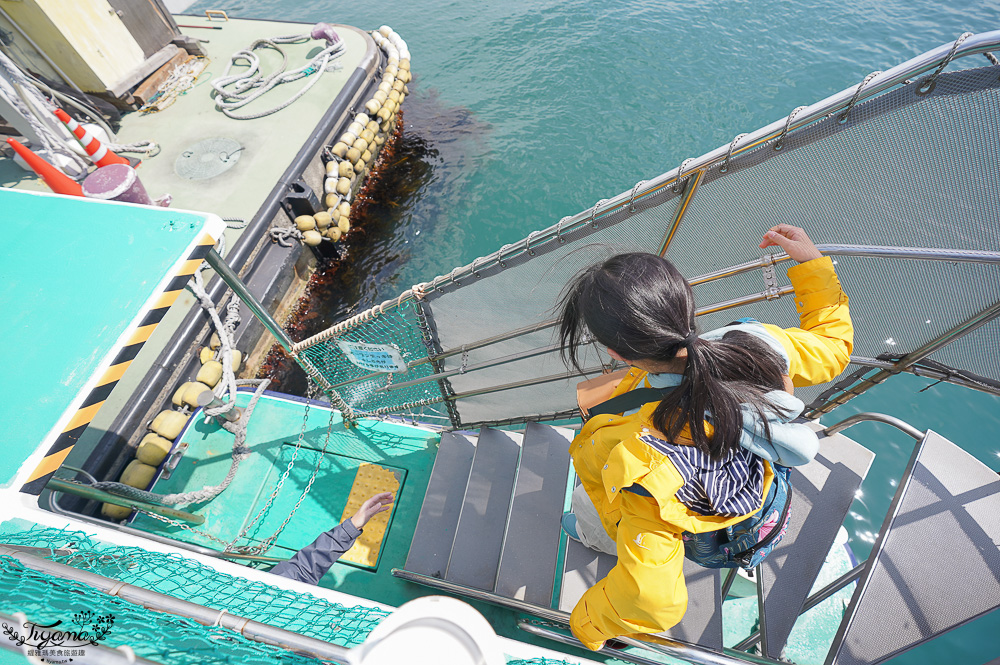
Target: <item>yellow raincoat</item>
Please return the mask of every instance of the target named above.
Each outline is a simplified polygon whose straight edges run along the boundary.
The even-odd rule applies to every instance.
[[[679,622],[686,611],[687,595],[682,569],[684,554],[682,531],[696,533],[722,529],[746,519],[747,515],[731,517],[706,516],[690,510],[674,496],[684,482],[668,457],[639,439],[646,433],[667,439],[652,427],[651,418],[656,403],[649,403],[630,416],[600,415],[589,420],[571,444],[570,452],[577,473],[609,536],[617,542],[618,563],[607,576],[586,592],[571,613],[571,630],[588,647],[596,650],[609,638],[662,632]],[[781,342],[789,358],[789,375],[794,386],[806,386],[826,382],[840,374],[847,366],[853,342],[853,331],[848,308],[848,299],[841,289],[830,258],[824,257],[791,267],[787,273],[795,292],[795,302],[802,327],[785,329],[765,324],[768,333]],[[614,391],[615,396],[645,383],[646,372],[633,368]],[[773,469],[766,463],[761,505],[773,480]],[[634,483],[641,484],[653,497],[621,491]],[[690,432],[685,428],[676,444],[690,444]],[[706,422],[706,432],[711,436],[711,426]]]

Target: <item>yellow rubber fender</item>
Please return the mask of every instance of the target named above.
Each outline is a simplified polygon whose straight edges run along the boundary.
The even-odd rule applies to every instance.
[[[132,509],[130,508],[108,503],[103,503],[101,509],[101,515],[110,520],[119,521],[126,519],[132,513]]]
[[[349,146],[346,142],[338,141],[331,149],[331,153],[342,159],[346,156]]]
[[[165,410],[156,416],[150,425],[150,429],[166,439],[173,440],[180,434],[187,422],[187,416],[177,411]]]
[[[126,467],[122,474],[119,482],[129,486],[144,490],[148,488],[157,470],[155,466],[145,464],[137,459],[133,459]]]
[[[172,442],[154,433],[151,432],[146,434],[140,442],[136,452],[136,459],[143,463],[156,467],[164,460],[169,453],[172,447]]]
[[[211,388],[202,382],[197,381],[184,384],[186,387],[185,391],[182,396],[182,403],[194,408],[198,408],[198,396],[207,390],[211,392]]]
[[[221,363],[213,360],[206,363],[201,367],[196,377],[196,381],[200,382],[213,389],[218,384],[222,377],[223,367]]]
[[[326,211],[321,211],[314,214],[313,216],[316,222],[317,229],[321,231],[329,227],[333,222],[331,214]]]
[[[174,393],[171,400],[172,404],[177,407],[180,407],[184,405],[184,396],[187,389],[191,386],[193,382],[185,382],[180,385]],[[212,353],[207,347],[202,350],[207,350]]]

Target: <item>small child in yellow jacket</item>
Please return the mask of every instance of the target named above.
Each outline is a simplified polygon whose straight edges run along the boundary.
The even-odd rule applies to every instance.
[[[737,524],[760,509],[774,479],[773,463],[787,466],[807,462],[819,446],[806,427],[789,422],[800,414],[804,405],[790,394],[792,386],[808,386],[832,380],[847,367],[854,338],[847,302],[829,258],[823,257],[802,229],[781,223],[766,233],[760,247],[778,246],[800,264],[788,270],[802,327],[789,329],[753,322],[698,336],[695,327],[695,304],[690,286],[668,261],[652,254],[623,254],[583,271],[567,288],[562,305],[560,333],[564,357],[578,368],[576,349],[587,330],[615,358],[633,367],[615,390],[615,396],[641,386],[665,390],[662,399],[623,413],[589,418],[569,449],[582,487],[574,496],[574,511],[563,520],[565,530],[588,546],[617,554],[618,564],[580,599],[571,616],[571,631],[594,651],[615,636],[659,633],[678,623],[686,611],[687,596],[682,569],[684,554],[683,534],[713,531]]]

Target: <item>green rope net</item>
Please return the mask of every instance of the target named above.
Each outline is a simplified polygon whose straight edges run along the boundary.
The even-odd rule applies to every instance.
[[[430,334],[421,313],[419,304],[414,301],[406,301],[400,305],[328,339],[318,340],[299,353],[342,397],[359,414],[379,415],[392,413],[419,416],[447,422],[448,417],[440,386],[433,380],[398,389],[392,387],[393,383],[407,382],[434,374],[435,368],[432,362],[414,363],[428,358],[427,338]],[[392,346],[410,367],[405,373],[377,373],[352,363],[337,342]]]
[[[349,648],[360,644],[389,611],[363,606],[346,606],[312,596],[226,574],[181,556],[98,542],[84,532],[35,526],[23,530],[14,522],[0,523],[0,544],[49,549],[44,558],[119,581],[247,618]],[[205,626],[187,618],[151,610],[94,589],[82,583],[51,576],[26,568],[13,557],[0,556],[0,614],[23,613],[33,624],[46,625],[61,621],[62,630],[83,630],[102,635],[97,644],[107,647],[129,646],[137,656],[172,665],[261,664],[313,665],[323,661],[251,640],[225,628]],[[507,665],[571,665],[566,661],[545,658],[519,659],[507,657]]]
[[[388,612],[381,609],[362,606],[348,607],[316,597],[225,574],[181,556],[95,542],[84,532],[32,526],[28,531],[0,533],[0,543],[53,549],[72,548],[75,553],[49,556],[51,560],[130,584],[295,632],[346,647],[360,644]],[[62,612],[90,609],[98,615],[115,614],[116,628],[123,620],[118,614],[122,601],[89,588],[24,570],[16,560],[4,557],[0,577],[0,613],[22,612],[36,622],[49,616],[68,621],[69,616],[54,616]],[[210,629],[189,621],[211,650],[218,635],[232,635],[222,629]],[[130,628],[115,631],[140,655],[146,655],[144,642],[132,640]],[[153,630],[149,649],[162,649],[164,641],[173,641],[172,633]],[[159,621],[184,621],[161,613],[151,613]],[[190,630],[179,631],[185,641]],[[3,523],[0,531],[6,530],[10,523]],[[141,621],[148,620],[142,609]],[[196,659],[191,662],[217,662]]]
[[[98,639],[98,645],[113,648],[127,645],[139,656],[170,665],[210,665],[227,663],[309,665],[323,662],[282,649],[253,641],[225,628],[204,626],[190,619],[153,611],[115,597],[100,593],[78,582],[56,578],[25,568],[13,558],[0,556],[0,608],[5,614],[24,613],[30,622],[40,626],[48,626],[61,621],[60,630],[84,630]],[[5,639],[14,639],[7,631],[28,632],[24,627],[4,625]],[[46,655],[56,655],[57,649],[46,647]]]

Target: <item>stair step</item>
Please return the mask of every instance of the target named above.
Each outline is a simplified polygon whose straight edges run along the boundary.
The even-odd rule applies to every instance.
[[[571,612],[579,600],[587,590],[606,576],[617,563],[617,557],[589,549],[576,540],[568,539],[567,543],[563,575],[559,601],[559,609],[566,612]]]
[[[517,467],[523,435],[513,432],[484,428],[480,433],[455,534],[454,544],[445,576],[446,580],[491,592],[495,585]]]
[[[665,632],[669,637],[721,650],[723,647],[723,629],[721,605],[721,576],[719,570],[705,568],[685,558],[683,570],[688,597],[687,609],[681,622]]]
[[[466,490],[476,448],[474,437],[444,431],[441,435],[439,447],[418,519],[405,565],[406,570],[443,578],[447,567]]]
[[[550,606],[558,556],[560,536],[560,520],[563,512],[570,461],[568,446],[574,435],[574,431],[529,422],[525,431],[515,488],[500,563],[495,592],[500,595],[546,607]]]
[[[868,569],[859,582],[826,663],[852,665],[881,662],[1000,606],[1000,477],[993,471],[952,442],[929,430],[910,458],[911,481],[901,481],[868,562]]]
[[[766,639],[768,655],[777,659],[785,644],[860,486],[866,475],[874,458],[872,452],[845,436],[839,434],[822,438],[820,451],[811,463],[793,469],[791,479],[793,490],[793,503],[786,535],[760,567],[761,581],[764,586]],[[821,430],[820,424],[810,424],[813,429]]]

